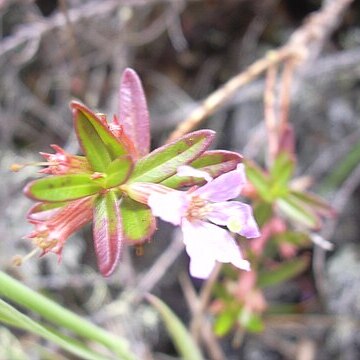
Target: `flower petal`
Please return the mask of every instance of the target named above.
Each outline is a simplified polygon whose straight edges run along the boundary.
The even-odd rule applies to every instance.
[[[240,193],[246,183],[246,178],[243,164],[239,164],[236,170],[231,171],[222,175],[196,190],[195,190],[193,194],[198,195],[204,199],[206,199],[215,202],[225,201],[237,197]]]
[[[227,226],[230,231],[237,233],[243,236],[248,238],[252,238],[259,237],[260,235],[259,229],[255,220],[253,214],[251,206],[240,202],[234,201],[228,202],[222,202],[211,204],[211,211],[207,215],[207,219],[212,222],[218,225]]]
[[[240,269],[249,270],[249,262],[243,259],[240,250],[235,241],[227,231],[212,224],[201,221],[191,221],[183,220],[182,224],[182,228],[186,250],[191,259],[190,268],[190,272],[192,276],[202,278],[208,277],[216,261],[224,263],[231,263]]]
[[[186,211],[188,207],[188,200],[185,193],[176,190],[169,193],[164,194],[154,193],[149,196],[148,201],[148,205],[151,209],[154,216],[160,217],[164,221],[172,223],[174,225],[180,225],[182,217],[184,216]]]
[[[181,165],[183,166],[179,166],[177,170],[177,175],[183,177],[188,177],[203,178],[208,182],[212,181],[214,179],[205,171],[199,170],[187,165]]]

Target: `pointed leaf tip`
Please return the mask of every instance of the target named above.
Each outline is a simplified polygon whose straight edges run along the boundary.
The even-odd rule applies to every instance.
[[[125,141],[123,141],[115,136],[99,117],[84,105],[73,100],[70,105],[73,110],[74,120],[74,125],[79,142],[82,149],[94,171],[104,172],[111,161],[121,156],[129,153],[130,151]]]
[[[147,155],[150,150],[150,121],[147,103],[146,99],[140,78],[133,69],[127,68],[123,73],[120,85],[119,96],[119,125],[123,126],[126,133],[134,143],[139,157]]]
[[[110,191],[103,195],[99,196],[95,201],[93,231],[95,252],[97,257],[97,261],[99,269],[102,275],[106,277],[110,276],[114,271],[119,260],[123,237],[121,216],[117,199],[115,193]]]

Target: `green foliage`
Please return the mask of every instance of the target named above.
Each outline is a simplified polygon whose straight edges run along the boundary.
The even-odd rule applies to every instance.
[[[0,299],[0,322],[9,326],[24,330],[44,338],[56,344],[67,351],[72,354],[88,360],[102,360],[111,359],[110,357],[102,355],[88,348],[80,342],[75,340],[72,338],[59,333],[49,327],[45,327],[19,311],[4,301]]]
[[[182,359],[187,360],[200,360],[204,359],[202,355],[200,350],[194,341],[190,334],[182,323],[179,319],[166,304],[156,297],[152,295],[148,295],[148,299],[160,314],[162,319],[164,322],[167,330],[173,341],[176,348],[181,356]]]
[[[260,272],[258,278],[257,285],[262,288],[275,285],[279,283],[284,282],[302,273],[309,265],[309,261],[308,257],[301,257],[284,262],[276,266],[276,268],[267,269]]]
[[[105,181],[105,187],[108,188],[116,187],[125,182],[130,175],[133,168],[133,164],[132,160],[130,156],[123,156],[116,159],[110,163],[106,169],[104,183]]]
[[[253,312],[249,309],[244,307],[240,311],[238,317],[238,321],[241,326],[248,331],[253,333],[257,333],[263,331],[264,329],[264,324],[260,315]]]
[[[90,174],[73,174],[69,175],[63,175],[48,177],[36,180],[27,185],[24,191],[29,197],[39,201],[56,202],[60,202],[78,199],[84,197],[95,194],[100,191],[102,187],[97,180],[92,179]]]
[[[225,310],[218,315],[215,320],[214,329],[215,334],[218,336],[223,336],[227,334],[235,324],[237,320],[237,315],[239,311],[239,309],[238,308],[234,310],[227,303]]]
[[[136,357],[130,352],[128,342],[124,339],[104,330],[49,299],[37,292],[32,290],[6,274],[0,271],[0,296],[6,298],[12,302],[37,314],[54,326],[58,326],[71,331],[71,332],[88,340],[94,341],[104,346],[116,355],[115,359],[133,360]],[[60,337],[63,341],[61,345],[69,351],[72,349],[81,351],[82,347],[79,343],[70,339],[68,343],[66,337],[56,330],[46,327],[50,334],[43,331],[42,326],[38,327],[29,318],[25,319],[23,315],[18,310],[12,311],[9,307],[9,305],[2,301],[2,305],[0,313],[0,321],[15,327],[19,327],[31,331],[37,331],[37,334],[57,343]],[[89,359],[101,360],[108,359],[103,357],[89,357]],[[91,354],[96,355],[95,351],[91,350]]]
[[[152,214],[149,208],[145,205],[137,202],[125,196],[121,201],[120,207],[121,215],[123,223],[123,235],[127,242],[132,243],[137,243],[142,242],[150,238],[155,230],[155,219]]]
[[[81,147],[94,171],[105,172],[107,167],[111,161],[123,155],[127,155],[129,151],[123,141],[123,143],[111,133],[109,129],[101,122],[101,120],[86,107],[76,102],[72,102],[71,105],[74,110],[75,108],[74,119],[74,124]]]
[[[187,135],[174,142],[159,148],[137,162],[134,170],[128,181],[129,183],[136,182],[145,182],[158,183],[175,174],[179,166],[190,163],[192,161],[205,151],[210,144],[214,136],[214,132],[209,130],[201,130]]]

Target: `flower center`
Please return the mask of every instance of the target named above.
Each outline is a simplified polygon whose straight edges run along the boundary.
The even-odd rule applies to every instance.
[[[193,196],[190,202],[186,212],[186,217],[189,221],[197,219],[200,220],[204,220],[209,211],[209,206],[210,206],[209,202],[203,199],[198,196]]]

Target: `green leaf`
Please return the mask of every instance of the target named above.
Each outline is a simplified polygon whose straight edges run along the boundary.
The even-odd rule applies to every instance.
[[[356,168],[360,161],[360,141],[359,141],[353,145],[350,150],[347,154],[337,161],[334,161],[334,169],[332,169],[331,173],[327,176],[323,182],[320,187],[323,192],[324,192],[338,188],[347,178],[355,168]]]
[[[278,243],[286,243],[298,246],[299,247],[307,245],[310,243],[308,234],[301,232],[290,231],[286,231],[275,235],[274,238]]]
[[[25,307],[25,308],[38,314],[51,323],[63,327],[84,338],[95,341],[105,346],[117,354],[119,359],[133,360],[135,357],[129,349],[129,344],[126,339],[115,335],[99,327],[82,317],[72,312],[53,301],[47,298],[43,295],[31,289],[15,279],[0,271],[0,296],[8,299],[18,305]],[[5,314],[9,313],[5,310]]]
[[[286,187],[292,176],[294,171],[294,160],[290,153],[285,152],[281,152],[283,153],[278,154],[270,170],[270,174],[273,180],[273,183],[278,185],[278,187]]]
[[[177,350],[182,359],[187,360],[200,360],[204,359],[199,348],[193,339],[188,331],[183,324],[179,319],[166,304],[156,297],[152,295],[148,295],[147,298],[160,314],[165,324],[167,330],[172,339]]]
[[[72,354],[81,357],[82,359],[95,360],[105,360],[111,358],[98,354],[96,351],[88,349],[85,345],[77,341],[72,338],[59,333],[47,327],[46,328],[22,313],[1,299],[0,300],[0,322],[19,329],[25,330],[42,337],[58,345]]]
[[[324,216],[329,217],[330,217],[335,215],[335,210],[324,200],[320,197],[314,194],[309,192],[291,191],[291,195],[304,204],[315,211]]]
[[[212,151],[207,151],[205,152],[192,162],[189,165],[196,169],[198,169],[206,172],[215,178],[225,173],[235,169],[238,164],[242,161],[242,156],[238,153],[227,151],[216,150]],[[201,185],[206,182],[203,178],[185,177],[181,177],[177,175],[173,175],[160,183],[171,188],[176,188],[176,189],[188,186]]]
[[[270,220],[273,215],[273,211],[272,204],[261,200],[256,202],[253,205],[254,215],[257,222],[260,227],[261,227]]]
[[[77,102],[72,102],[71,106],[74,110],[74,124],[77,136],[82,149],[94,171],[105,172],[111,161],[123,155],[127,155],[129,151],[125,143],[120,142],[111,132],[92,111],[85,106]]]
[[[148,155],[138,161],[132,174],[128,182],[145,182],[158,183],[175,174],[179,166],[190,163],[207,149],[213,138],[215,133],[210,130],[201,130],[189,134],[169,144],[163,146],[152,152]]]
[[[245,329],[250,332],[256,333],[260,332],[264,330],[264,325],[262,320],[260,316],[257,314],[246,308],[242,308],[239,314],[238,319],[239,322],[241,326]]]
[[[135,201],[127,197],[123,197],[120,207],[123,224],[123,229],[124,237],[128,242],[133,243],[137,243],[142,242],[150,238],[154,231],[155,231],[156,225],[155,219],[151,212],[150,208],[145,205]]]
[[[133,166],[132,158],[129,156],[123,156],[117,159],[116,159],[110,163],[105,172],[105,187],[110,188],[118,186],[126,181],[132,172]]]
[[[94,213],[93,234],[95,251],[97,258],[98,267],[103,276],[107,277],[112,274],[119,260],[123,237],[122,228],[122,224],[118,201],[116,195],[112,190],[103,195],[99,195],[95,200]]]
[[[246,174],[248,179],[251,184],[255,187],[262,199],[268,202],[272,202],[271,189],[271,182],[267,175],[256,165],[253,163],[248,161],[247,160],[245,170],[246,168]]]
[[[294,197],[289,195],[285,198],[277,199],[276,203],[279,208],[281,212],[294,222],[299,225],[305,226],[307,228],[311,229],[315,229],[319,227],[319,220],[315,213],[307,206],[300,202]]]
[[[95,194],[102,190],[100,179],[96,180],[91,178],[91,175],[87,174],[74,174],[70,175],[61,175],[48,177],[36,180],[31,182],[25,187],[24,191],[26,195],[35,200],[51,202],[60,202],[78,199],[84,197]]]
[[[288,280],[300,274],[305,270],[306,270],[309,264],[309,257],[303,257],[292,260],[284,262],[277,266],[276,268],[268,269],[265,271],[259,273],[257,285],[262,288],[274,285]]]
[[[227,334],[232,328],[234,325],[236,321],[236,313],[234,313],[234,311],[226,309],[226,310],[219,315],[216,319],[214,326],[214,331],[217,336],[223,336]]]

